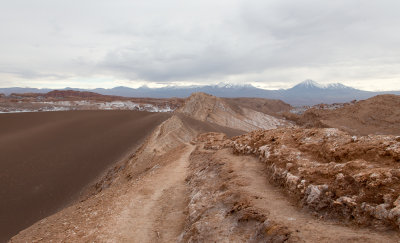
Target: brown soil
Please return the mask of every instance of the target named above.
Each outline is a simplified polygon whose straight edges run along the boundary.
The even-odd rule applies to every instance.
[[[209,124],[180,115],[171,117],[155,130],[134,156],[114,167],[90,190],[90,194],[83,200],[37,223],[23,231],[13,238],[11,242],[38,241],[87,241],[148,242],[157,241],[170,242],[177,238],[183,229],[187,202],[187,195],[185,181],[187,173],[188,157],[193,147],[192,144],[199,131],[224,131],[233,135],[242,134],[242,131],[226,128],[213,124]]]
[[[190,198],[185,229],[180,240],[184,242],[327,242],[395,242],[400,239],[399,235],[395,232],[375,232],[369,229],[362,229],[350,228],[337,223],[320,219],[313,216],[305,210],[299,210],[295,203],[289,200],[280,190],[269,184],[266,174],[268,168],[265,163],[261,162],[252,156],[233,156],[231,149],[215,148],[206,149],[206,145],[212,143],[216,145],[223,144],[226,140],[222,134],[208,133],[198,137],[198,145],[190,157],[190,171],[188,179]]]
[[[168,113],[159,113],[112,111],[72,111],[70,112],[27,113],[11,114],[0,114],[0,216],[0,242],[3,242],[19,231],[40,219],[56,212],[79,197],[79,193],[87,184],[92,182],[107,168],[134,150],[156,126],[169,117]]]
[[[268,166],[268,173],[273,183],[284,188],[290,196],[297,200],[301,206],[307,207],[321,216],[338,219],[348,223],[370,226],[381,229],[398,229],[400,225],[400,164],[400,145],[399,138],[394,136],[372,135],[361,137],[352,136],[333,128],[321,129],[290,129],[286,128],[268,131],[256,131],[233,139],[232,145],[236,153],[257,155]]]
[[[183,114],[197,120],[235,129],[246,131],[250,131],[258,129],[273,129],[282,126],[286,126],[287,122],[283,120],[259,111],[250,108],[239,106],[236,103],[231,105],[236,101],[232,99],[229,103],[225,99],[199,92],[200,93],[193,93],[190,97],[186,99],[183,106],[176,110],[177,113]]]
[[[231,107],[236,107],[236,110],[240,111],[240,107],[244,107],[273,116],[281,116],[281,113],[290,111],[292,107],[288,104],[280,100],[269,99],[257,98],[223,98],[227,103],[231,105]]]
[[[185,125],[185,126],[189,127],[193,129],[198,133],[215,132],[220,132],[225,134],[229,137],[232,137],[244,134],[245,132],[241,130],[231,128],[222,126],[212,123],[205,122],[197,120],[185,115],[177,113],[176,115],[178,116]]]
[[[303,115],[297,115],[288,113],[284,114],[287,118],[296,122],[300,125],[310,128],[311,127],[333,127],[338,128],[351,134],[359,135],[378,134],[387,134],[400,135],[400,96],[396,95],[379,95],[369,99],[347,104],[340,108],[336,109],[325,109],[324,106],[317,107],[307,110]]]

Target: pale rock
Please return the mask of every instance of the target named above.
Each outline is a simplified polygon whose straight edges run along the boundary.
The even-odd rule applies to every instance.
[[[400,207],[400,195],[393,203],[394,206],[396,207]]]
[[[307,198],[306,200],[307,204],[313,204],[318,202],[322,193],[328,189],[329,188],[327,184],[326,186],[325,184],[323,185],[316,186],[314,185],[309,185],[306,190]]]
[[[336,176],[336,181],[343,180],[344,178],[344,177],[343,173],[338,173]]]
[[[347,196],[343,196],[339,198],[334,201],[335,204],[337,204],[344,205],[342,204],[349,206],[356,206],[357,204],[354,198],[352,198]]]
[[[383,219],[388,218],[389,214],[389,212],[386,208],[390,205],[386,204],[381,204],[377,206],[376,205],[375,213],[375,217],[379,219]]]
[[[295,190],[296,190],[297,185],[300,179],[299,177],[292,174],[288,172],[286,175],[286,182],[290,190],[294,191]]]
[[[295,165],[292,163],[287,163],[286,165],[286,169],[289,170]]]

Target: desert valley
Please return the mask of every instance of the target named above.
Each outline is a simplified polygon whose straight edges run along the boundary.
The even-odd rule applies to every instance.
[[[53,91],[42,94],[29,93],[4,95],[1,99],[0,129],[1,197],[0,241],[21,242],[339,242],[398,242],[400,238],[400,110],[400,95],[380,95],[364,100],[326,105],[294,107],[282,101],[260,98],[222,98],[203,93],[193,93],[189,98],[131,98],[76,91]]]

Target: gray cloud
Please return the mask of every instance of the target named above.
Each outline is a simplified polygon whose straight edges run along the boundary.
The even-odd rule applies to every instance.
[[[109,1],[102,0],[70,1],[39,0],[34,2],[26,0],[18,0],[7,3],[0,9],[0,30],[5,37],[0,40],[0,66],[10,69],[0,68],[0,86],[6,86],[1,75],[15,75],[19,82],[29,83],[29,79],[39,78],[56,80],[81,79],[84,86],[85,80],[100,76],[112,82],[118,80],[165,83],[180,81],[204,83],[224,80],[234,82],[253,81],[272,85],[297,82],[307,78],[313,78],[323,82],[342,81],[360,86],[373,88],[377,80],[385,82],[388,87],[400,89],[395,82],[400,76],[400,46],[400,34],[397,30],[400,23],[400,3],[394,0],[370,1],[352,0],[324,1],[308,0],[294,1],[282,0],[256,1],[232,0],[195,2],[191,1],[131,1],[127,0]]]

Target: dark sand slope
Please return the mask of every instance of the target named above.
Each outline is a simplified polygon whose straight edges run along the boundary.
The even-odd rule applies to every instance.
[[[133,111],[69,111],[66,112],[26,113],[14,114],[0,114],[0,242],[3,242],[40,219],[54,213],[78,198],[80,193],[88,183],[92,182],[107,168],[133,151],[155,127],[171,115],[164,113],[152,113]]]

